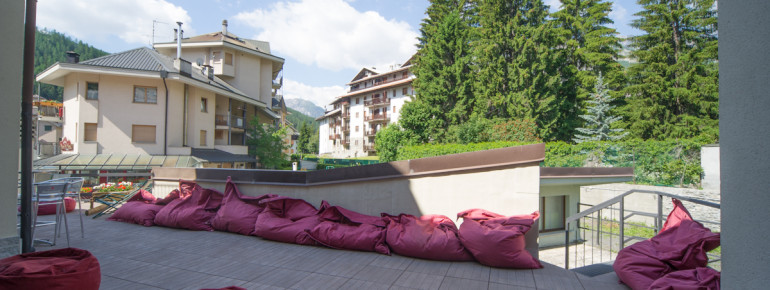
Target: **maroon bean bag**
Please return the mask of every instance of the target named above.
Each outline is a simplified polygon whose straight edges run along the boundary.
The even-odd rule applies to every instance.
[[[282,196],[265,199],[259,202],[266,208],[258,215],[255,225],[254,235],[267,239],[282,242],[309,245],[316,245],[316,242],[308,235],[307,231],[312,229],[322,221],[318,215],[319,211],[312,205],[301,199],[295,199]],[[321,211],[329,204],[324,202]]]
[[[670,228],[678,226],[683,220],[688,220],[692,221],[693,219],[690,213],[678,199],[672,198],[672,202],[675,206],[668,216],[661,230],[661,232],[666,230]]]
[[[677,214],[682,213],[676,208],[682,205],[675,202],[675,208],[668,220],[672,221],[677,220],[678,225],[672,226],[661,232],[651,239],[639,242],[620,250],[614,263],[613,267],[619,279],[625,284],[634,289],[646,289],[656,280],[673,271],[693,269],[700,267],[706,267],[708,260],[706,253],[714,249],[720,245],[720,234],[712,232],[699,223],[685,218],[676,218]]]
[[[386,222],[380,217],[370,216],[361,214],[344,208],[339,206],[332,206],[324,209],[320,216],[323,221],[308,232],[311,238],[320,244],[331,248],[364,251],[372,251],[387,255],[390,255],[390,250],[385,243],[386,233]],[[328,205],[325,201],[323,205]]]
[[[675,290],[720,290],[721,273],[711,268],[699,267],[698,268],[687,270],[683,270],[672,272],[656,280],[650,285],[648,289]]]
[[[155,225],[154,222],[155,217],[158,212],[163,206],[155,204],[157,200],[152,193],[145,190],[140,190],[137,194],[115,211],[107,220],[114,221],[137,224],[149,227]]]
[[[38,215],[51,215],[56,214],[56,204],[42,204],[38,206]],[[65,212],[67,213],[72,212],[75,208],[77,204],[74,198],[69,197],[65,197],[64,201],[65,207]],[[21,211],[21,207],[19,207],[18,210]]]
[[[211,220],[215,215],[222,202],[223,194],[215,190],[203,188],[194,182],[184,181],[180,181],[180,197],[170,202],[159,210],[154,220],[156,225],[174,228],[179,228],[193,230],[197,230],[214,231],[210,224]]]
[[[247,196],[243,196],[229,176],[226,183],[224,196],[221,207],[211,221],[211,225],[214,230],[238,233],[244,235],[254,235],[256,219],[265,207],[258,202],[265,199],[276,197],[274,194],[267,194],[256,197]]]
[[[397,216],[391,216],[383,213],[384,220],[388,223],[387,227],[386,242],[395,253],[400,255],[432,260],[455,261],[470,261],[474,259],[462,244],[458,236],[458,229],[453,221],[447,217],[442,215],[425,215],[418,218],[412,215],[404,214]]]
[[[67,248],[22,254],[0,260],[0,289],[60,289],[99,290],[101,275],[99,262],[91,253],[85,250],[74,248]]]
[[[494,267],[528,269],[542,268],[540,262],[536,259],[525,249],[526,243],[524,235],[529,231],[533,224],[539,217],[538,211],[530,215],[504,216],[481,209],[471,209],[457,214],[464,219],[459,229],[459,238],[463,245],[481,264]]]

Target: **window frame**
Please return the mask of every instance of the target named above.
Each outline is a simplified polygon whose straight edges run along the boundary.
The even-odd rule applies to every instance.
[[[134,85],[133,90],[132,99],[133,103],[140,104],[157,104],[158,99],[157,88],[158,87],[146,86]],[[137,89],[141,89],[140,88],[144,90],[144,101],[137,101],[136,96]],[[153,89],[155,92],[155,102],[149,102],[148,99],[148,89]]]
[[[208,113],[208,99],[203,97],[201,97],[201,112],[204,113]]]
[[[83,141],[86,142],[97,142],[98,134],[98,123],[92,123],[84,122],[84,128]],[[94,127],[90,130],[89,131],[89,126],[93,126]],[[90,136],[89,132],[93,132],[93,136]]]
[[[564,220],[561,221],[561,228],[546,228],[546,220],[549,214],[546,208],[546,198],[552,198],[554,197],[561,198],[562,206],[562,215],[565,219],[567,216],[567,201],[568,195],[555,195],[553,196],[546,196],[540,197],[540,215],[538,229],[539,227],[539,232],[543,233],[560,231],[564,231],[566,227]]]
[[[86,100],[98,100],[98,93],[99,89],[98,82],[86,82],[86,94],[85,96]],[[88,93],[92,90],[88,87],[91,85],[95,85],[96,87],[95,92],[95,96],[96,97],[92,98],[89,96],[92,94]]]
[[[131,141],[132,143],[145,144],[156,144],[157,142],[157,126],[155,125],[150,125],[132,124],[132,130]],[[152,138],[152,141],[137,140],[137,128],[148,128],[146,129],[152,128],[153,130],[153,134],[151,134]]]
[[[207,131],[205,130],[200,130],[200,139],[199,146],[208,146],[207,143]]]
[[[224,65],[228,65],[232,66],[234,62],[234,53],[224,52],[223,61]],[[228,58],[229,55],[229,60]]]

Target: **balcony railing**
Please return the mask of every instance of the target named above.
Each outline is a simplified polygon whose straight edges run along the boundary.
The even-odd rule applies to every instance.
[[[386,114],[378,114],[374,115],[369,115],[365,117],[365,121],[385,121],[389,120],[389,116]]]
[[[372,136],[376,136],[376,132],[377,134],[378,130],[367,130],[363,133],[365,133],[365,136],[372,137]]]
[[[363,147],[364,151],[371,152],[371,151],[375,151],[375,145],[373,144],[365,144]]]
[[[409,77],[408,73],[405,77],[402,72],[398,72],[400,73],[396,73],[396,77],[392,77],[392,74],[388,74],[388,76],[386,80],[385,76],[382,76],[380,81],[375,81],[373,85],[371,86],[365,86],[365,83],[359,83],[357,87],[354,88],[352,85],[350,91],[348,92],[352,92],[368,88],[370,87],[382,85],[401,80],[408,78]],[[367,82],[369,81],[368,79]]]
[[[341,116],[345,119],[349,119],[350,118],[350,114],[348,111],[347,113],[345,113]]]
[[[365,106],[369,107],[374,106],[386,106],[390,104],[390,99],[388,98],[374,98],[374,99],[366,101],[365,102]]]
[[[231,116],[219,114],[215,116],[215,124],[219,126],[229,126],[235,128],[241,128],[241,129],[245,128],[245,121],[243,117],[241,116],[229,115]]]
[[[342,127],[343,132],[349,132],[350,130],[350,125],[347,125]]]

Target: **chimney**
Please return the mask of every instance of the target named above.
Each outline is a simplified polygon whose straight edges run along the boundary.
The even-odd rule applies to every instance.
[[[211,66],[206,64],[206,65],[201,66],[203,67],[204,76],[205,75],[207,76],[209,80],[213,80],[214,78],[214,68]]]
[[[69,63],[79,63],[79,54],[73,51],[67,51],[66,54],[66,62]]]
[[[177,33],[177,59],[180,59],[181,57],[181,44],[183,36],[182,23],[183,22],[175,22],[177,23],[179,27]]]
[[[174,33],[174,37],[173,41],[176,42],[177,42],[178,36],[178,29],[175,28],[173,29]]]
[[[226,19],[222,21],[222,34],[225,36],[227,36],[227,32],[228,22]]]

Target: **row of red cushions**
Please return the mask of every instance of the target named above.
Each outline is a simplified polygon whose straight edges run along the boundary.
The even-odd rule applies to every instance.
[[[537,212],[530,215],[508,217],[480,209],[468,210],[457,215],[465,219],[459,230],[447,216],[431,215],[420,217],[404,214],[397,216],[385,214],[379,217],[365,215],[323,202],[319,210],[304,200],[268,194],[256,197],[243,196],[233,182],[228,177],[224,195],[214,190],[202,188],[193,182],[180,181],[180,189],[173,192],[163,201],[156,201],[149,192],[144,192],[114,213],[109,219],[148,226],[157,225],[195,230],[216,230],[256,236],[282,242],[310,245],[319,244],[333,248],[376,252],[389,255],[391,250],[401,255],[434,260],[465,261],[476,259],[483,264],[497,267],[514,268],[542,268],[541,264],[526,251],[524,235],[538,217]]]

